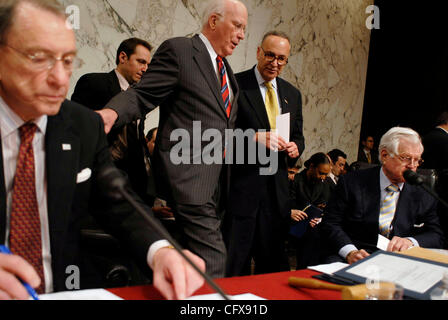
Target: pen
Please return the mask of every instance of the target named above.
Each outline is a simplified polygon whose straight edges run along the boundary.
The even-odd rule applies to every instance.
[[[34,289],[27,283],[24,281],[20,279],[19,279],[20,281],[26,289],[30,296],[35,300],[39,300],[38,296]],[[10,250],[6,246],[2,245],[0,245],[0,253],[8,254],[12,254]]]

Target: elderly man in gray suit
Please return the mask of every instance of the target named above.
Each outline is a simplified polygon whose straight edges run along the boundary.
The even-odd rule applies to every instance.
[[[208,274],[214,277],[223,277],[225,270],[226,250],[220,228],[224,210],[228,176],[227,166],[221,161],[211,163],[204,161],[203,154],[196,148],[198,138],[200,151],[205,144],[202,140],[203,135],[209,129],[217,131],[224,137],[226,129],[233,129],[235,125],[237,107],[238,87],[232,71],[225,58],[230,55],[244,37],[248,14],[244,4],[236,0],[214,0],[209,3],[204,13],[202,33],[191,38],[180,37],[167,40],[160,45],[140,83],[113,98],[100,113],[104,120],[106,132],[115,124],[120,125],[143,117],[156,106],[160,106],[160,120],[154,155],[158,170],[156,180],[159,195],[168,200],[174,210],[176,219],[182,231],[182,243],[205,260]],[[177,150],[178,141],[172,141],[174,133],[188,133],[187,147],[180,152],[183,161],[179,162],[173,161],[173,150]],[[225,155],[225,145],[220,138],[217,142],[220,148],[219,152]]]

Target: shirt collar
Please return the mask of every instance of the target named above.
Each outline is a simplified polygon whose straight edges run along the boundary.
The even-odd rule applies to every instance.
[[[380,174],[380,187],[383,192],[388,186],[392,184],[392,183],[386,175],[384,174],[383,167],[381,167]],[[398,182],[398,186],[399,188],[401,192],[404,185],[404,183],[403,182],[399,183]]]
[[[260,73],[258,69],[258,64],[257,64],[254,69],[255,69],[255,74],[257,81],[257,82],[259,85],[260,86],[265,86],[265,84],[266,80],[264,80]],[[271,82],[273,88],[277,91],[277,89],[276,78],[269,82]]]
[[[6,103],[0,95],[0,110],[1,138],[3,139],[16,131],[21,126],[25,123]],[[41,132],[45,135],[48,119],[48,115],[44,115],[37,118],[33,121]]]
[[[218,56],[210,42],[203,34],[204,33],[200,33],[199,36],[201,40],[202,40],[206,47],[212,60],[215,61],[217,57]]]
[[[129,87],[130,86],[128,82],[120,72],[116,69],[114,70],[117,76],[121,90],[124,91],[126,91]]]
[[[448,131],[442,127],[440,126],[438,126],[436,127],[442,130],[446,133],[448,134]]]

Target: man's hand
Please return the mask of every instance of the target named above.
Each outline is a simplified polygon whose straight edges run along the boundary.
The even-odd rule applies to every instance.
[[[255,140],[259,143],[274,151],[282,151],[286,149],[287,144],[284,139],[273,132],[257,132],[255,136]]]
[[[314,218],[310,220],[309,225],[313,228],[317,226],[322,220],[322,218]]]
[[[357,262],[357,261],[369,256],[369,253],[368,253],[363,249],[359,250],[354,250],[349,253],[346,258],[347,262],[350,264]]]
[[[297,221],[301,221],[307,218],[308,218],[307,214],[301,210],[293,209],[291,211],[291,219]]]
[[[0,300],[11,299],[18,299],[25,300],[29,298],[28,292],[18,278],[19,278],[28,283],[34,288],[39,287],[41,280],[37,273],[31,265],[21,257],[16,255],[0,254]]]
[[[389,243],[386,251],[403,251],[408,249],[412,247],[413,245],[412,241],[406,238],[402,238],[395,236],[394,236]]]
[[[174,216],[174,215],[171,208],[166,206],[163,206],[159,207],[152,207],[152,210],[154,214],[157,218],[173,218]]]
[[[286,144],[286,148],[285,150],[287,154],[290,158],[295,158],[299,157],[300,153],[299,154],[298,148],[295,142],[290,142]]]
[[[175,249],[165,247],[160,249],[155,253],[153,263],[153,284],[161,293],[166,299],[170,300],[177,299],[182,300],[191,295],[204,284],[204,279],[189,265]],[[182,251],[203,271],[205,271],[205,264],[204,260],[187,250]]]
[[[118,115],[114,110],[109,108],[104,108],[106,109],[96,110],[96,111],[102,118],[104,123],[105,133],[108,134],[113,126],[118,117]]]

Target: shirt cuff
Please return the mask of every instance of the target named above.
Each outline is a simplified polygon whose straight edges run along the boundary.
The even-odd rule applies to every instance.
[[[419,244],[417,240],[411,237],[407,237],[407,239],[409,239],[413,244],[413,246],[418,247],[419,247]]]
[[[341,248],[338,253],[344,259],[346,259],[347,256],[351,251],[358,250],[353,244],[348,244]]]
[[[155,242],[149,247],[149,248],[147,256],[147,261],[149,266],[153,269],[153,261],[155,253],[160,249],[164,247],[168,247],[171,246],[170,242],[169,242],[166,240],[159,240]]]

